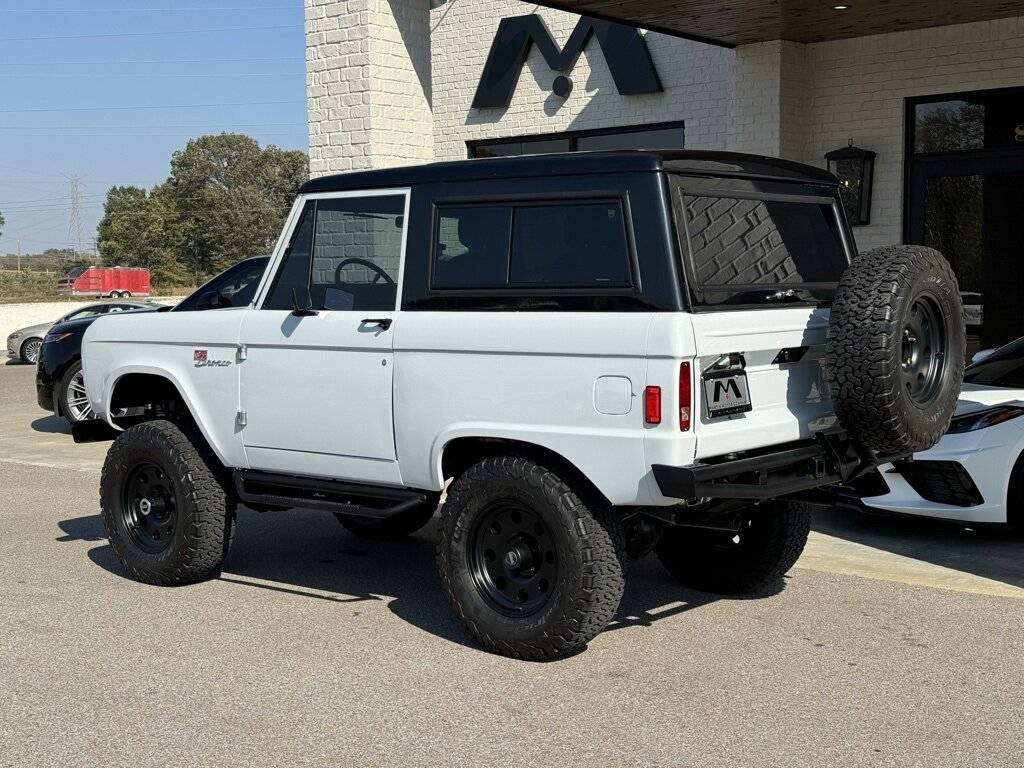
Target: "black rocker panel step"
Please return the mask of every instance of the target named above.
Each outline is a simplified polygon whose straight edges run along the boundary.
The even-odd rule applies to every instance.
[[[238,470],[232,473],[239,500],[246,503],[293,508],[308,508],[376,518],[386,518],[428,501],[428,494],[407,489],[368,485],[261,472]]]

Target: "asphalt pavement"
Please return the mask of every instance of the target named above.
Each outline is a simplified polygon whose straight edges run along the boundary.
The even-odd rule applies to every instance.
[[[240,513],[237,535],[221,578],[183,588],[155,588],[128,580],[104,539],[98,508],[98,480],[105,444],[74,445],[64,425],[35,406],[31,367],[0,364],[0,766],[502,765],[513,766],[1016,766],[1024,764],[1024,543],[996,531],[831,511],[819,513],[808,549],[777,595],[726,600],[679,588],[651,557],[628,566],[626,594],[616,621],[581,654],[541,665],[483,653],[469,641],[442,598],[433,563],[433,533],[429,528],[403,542],[374,544],[349,535],[327,513]]]

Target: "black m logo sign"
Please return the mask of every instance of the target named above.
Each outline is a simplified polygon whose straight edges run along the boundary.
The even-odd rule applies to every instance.
[[[736,379],[730,378],[725,380],[719,379],[715,380],[714,385],[713,402],[717,403],[722,401],[724,394],[724,399],[728,400],[732,395],[739,399],[741,395]]]
[[[630,95],[662,92],[663,88],[645,42],[636,28],[582,16],[563,49],[559,50],[542,18],[536,14],[502,19],[485,65],[472,105],[476,108],[505,107],[509,105],[532,45],[536,45],[551,69],[560,72],[568,72],[573,68],[592,35],[596,37],[603,52],[617,89],[622,95]]]

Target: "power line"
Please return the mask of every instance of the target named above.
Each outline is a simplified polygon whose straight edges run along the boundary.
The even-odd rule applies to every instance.
[[[284,56],[282,57],[261,57],[227,58],[138,60],[80,61],[12,62],[0,62],[0,66],[41,66],[45,67],[56,66],[109,65],[138,65],[159,64],[214,63],[270,61],[294,61],[298,62],[303,60],[294,56]]]
[[[40,113],[94,111],[114,111],[158,109],[215,108],[242,106],[253,106],[295,104],[306,104],[306,100],[285,100],[281,101],[247,102],[200,104],[154,105],[120,106],[89,107],[50,108],[0,109],[0,113],[6,114],[21,113]]]
[[[60,40],[157,36],[191,34],[284,29],[301,29],[301,25],[291,24],[273,25],[242,27],[195,29],[185,30],[169,30],[134,32],[102,33],[78,35],[55,35],[0,38],[0,42],[43,41]]]

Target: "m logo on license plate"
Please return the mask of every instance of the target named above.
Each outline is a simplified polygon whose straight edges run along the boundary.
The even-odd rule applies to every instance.
[[[709,417],[723,416],[751,411],[751,404],[745,371],[728,370],[706,373],[703,378],[708,413]]]

